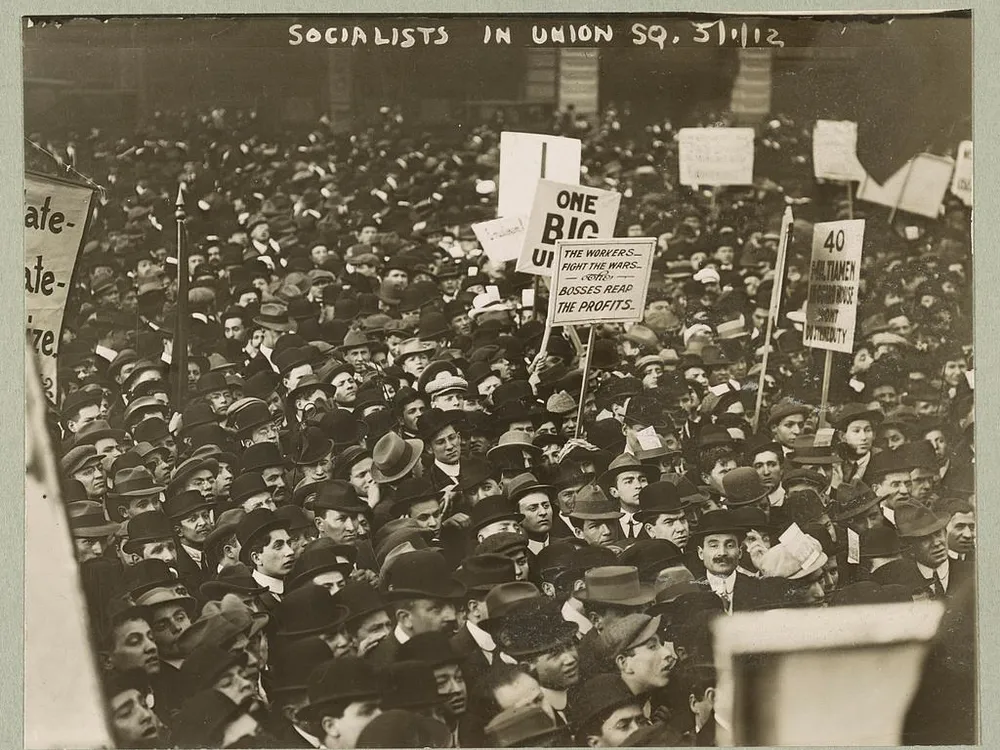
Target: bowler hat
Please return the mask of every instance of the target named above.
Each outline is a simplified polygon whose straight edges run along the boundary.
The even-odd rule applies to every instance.
[[[432,408],[421,415],[417,422],[418,432],[423,440],[431,441],[442,431],[447,427],[452,426],[458,429],[462,426],[465,420],[465,413],[462,409],[443,410]]]
[[[531,472],[525,472],[516,476],[510,481],[507,489],[509,498],[512,502],[517,503],[522,498],[531,493],[543,493],[551,498],[554,494],[555,490],[554,486],[540,482]]]
[[[460,466],[459,481],[457,488],[461,491],[471,491],[489,479],[498,479],[499,473],[487,460],[480,456],[475,455],[462,461]]]
[[[440,705],[444,699],[438,693],[433,671],[422,661],[400,659],[393,662],[383,669],[380,676],[382,680],[382,705],[384,709],[391,710],[395,709],[418,710]]]
[[[469,530],[474,534],[489,524],[503,520],[510,520],[520,523],[524,516],[518,512],[515,503],[504,495],[492,495],[482,499],[471,508]]]
[[[401,709],[391,709],[385,711],[367,724],[357,737],[357,746],[367,748],[446,748],[452,746],[452,736],[448,727],[440,721],[430,718],[425,715]]]
[[[411,477],[403,480],[397,485],[395,495],[392,501],[393,513],[403,513],[412,505],[423,501],[440,498],[440,491],[436,490],[428,479],[424,477]]]
[[[198,511],[212,509],[214,506],[211,500],[207,499],[197,490],[187,490],[167,498],[163,505],[163,511],[170,520],[179,521]]]
[[[859,543],[859,559],[866,559],[898,556],[902,552],[898,531],[894,528],[884,524],[866,530],[860,534]]]
[[[865,478],[875,484],[885,476],[892,473],[903,473],[907,474],[918,465],[910,452],[900,449],[895,450],[885,450],[873,455],[865,472]]]
[[[950,519],[948,514],[938,512],[915,500],[900,500],[894,508],[894,518],[899,537],[903,539],[918,538],[933,534],[945,528]]]
[[[265,483],[261,474],[257,471],[251,471],[241,474],[235,478],[230,486],[230,497],[231,501],[238,504],[251,497],[258,494],[265,493],[270,497],[271,493],[271,489]]]
[[[683,563],[683,552],[673,543],[664,539],[638,539],[618,555],[618,561],[621,565],[635,567],[638,571],[640,580],[646,580],[655,575],[665,568]]]
[[[240,461],[240,468],[242,472],[259,472],[266,468],[284,467],[284,457],[278,444],[269,441],[254,444],[247,447],[242,454]]]
[[[106,518],[102,504],[97,502],[89,501],[80,501],[67,504],[66,509],[72,536],[76,538],[95,539],[106,537],[115,532],[119,529],[119,524],[110,522]]]
[[[217,577],[204,583],[199,586],[199,592],[205,601],[219,601],[227,594],[236,594],[240,596],[253,596],[262,594],[268,591],[268,587],[260,586],[253,577],[249,569],[241,563],[225,567]]]
[[[272,696],[307,691],[310,672],[318,665],[330,660],[330,649],[326,642],[317,636],[298,639],[277,641],[270,649],[269,674],[271,680],[268,694]]]
[[[174,528],[170,518],[159,511],[147,511],[130,518],[127,524],[127,536],[123,547],[128,552],[138,551],[146,543],[174,538]]]
[[[351,702],[378,699],[381,695],[381,686],[375,669],[370,662],[356,657],[342,657],[325,661],[314,668],[309,676],[307,685],[308,703],[300,712],[304,719],[319,721],[323,718],[325,709]]]
[[[651,603],[655,597],[655,592],[652,586],[640,583],[639,570],[633,566],[612,565],[593,568],[586,571],[584,576],[585,588],[574,595],[581,601],[602,604],[611,604],[625,606],[637,606]]]
[[[369,584],[363,581],[348,581],[346,585],[334,595],[334,602],[348,609],[348,617],[346,622],[349,626],[361,619],[375,612],[384,611],[386,607],[386,602],[380,593]]]
[[[248,710],[244,707],[238,706],[226,695],[216,689],[206,689],[192,695],[182,705],[171,725],[173,727],[172,740],[179,747],[221,747],[227,726]]]
[[[745,535],[746,530],[732,510],[723,509],[710,511],[703,514],[697,527],[691,530],[691,538],[696,540],[699,545],[704,537],[715,534],[726,534],[741,537]]]
[[[274,611],[276,636],[292,638],[329,633],[340,628],[345,624],[349,614],[347,608],[335,602],[331,595],[325,588],[310,583],[306,583],[285,594]]]
[[[289,591],[307,583],[320,574],[336,570],[341,572],[346,578],[352,571],[357,559],[357,550],[353,545],[338,544],[325,536],[308,544],[296,560],[285,581],[285,587]]]
[[[768,494],[768,490],[754,468],[748,467],[738,467],[727,473],[723,478],[723,488],[727,507],[733,508],[757,503],[766,498]]]
[[[369,512],[370,508],[359,500],[355,489],[350,483],[343,480],[330,480],[322,484],[318,494],[312,503],[313,511],[323,511],[332,510],[344,513],[353,514]]]
[[[328,382],[322,381],[314,374],[306,374],[298,380],[294,387],[288,392],[288,401],[291,405],[299,395],[308,392],[321,391],[327,395],[331,399],[336,395],[337,388]]]
[[[573,699],[567,706],[567,718],[577,734],[577,741],[582,744],[587,740],[579,734],[585,727],[598,718],[605,717],[614,710],[633,703],[640,704],[642,699],[635,697],[618,674],[604,673],[591,678],[574,690]]]
[[[461,599],[466,593],[465,586],[455,579],[444,556],[439,552],[429,549],[407,552],[397,558],[397,562],[386,570],[381,585],[384,596],[390,601],[420,598],[447,600]]]
[[[513,611],[514,603],[527,599],[542,597],[540,590],[532,583],[523,580],[498,584],[492,588],[485,598],[486,607],[489,617],[479,622],[479,627],[494,635],[504,619]]]
[[[547,597],[531,597],[515,602],[506,613],[498,627],[493,630],[497,646],[512,657],[524,657],[547,652],[563,644],[574,642],[578,633],[578,627],[576,623],[566,621],[562,616],[560,603]]]
[[[483,554],[466,557],[454,576],[464,585],[469,593],[486,594],[494,587],[500,584],[515,581],[516,568],[510,558],[497,554]]]
[[[648,484],[641,489],[638,496],[639,510],[633,514],[637,520],[643,523],[652,522],[661,514],[673,514],[685,512],[689,505],[681,496],[677,484],[665,479]]]
[[[441,631],[434,631],[417,634],[400,646],[397,652],[397,658],[401,661],[413,661],[420,662],[432,668],[448,664],[460,664],[464,660],[463,656],[453,647],[450,636]]]
[[[274,418],[265,402],[256,398],[246,398],[245,403],[234,409],[229,410],[228,422],[239,436],[249,433],[258,428],[273,422]]]
[[[248,513],[239,524],[236,529],[236,534],[241,546],[239,560],[245,564],[250,565],[249,555],[252,543],[273,530],[289,528],[287,521],[278,517],[271,511],[265,508],[258,508]]]
[[[373,450],[373,461],[372,474],[375,481],[381,483],[395,482],[410,472],[419,460],[423,452],[425,443],[418,439],[404,439],[394,432],[390,432],[380,437]]]
[[[845,429],[852,422],[858,420],[867,420],[873,427],[881,422],[884,418],[883,413],[877,409],[870,409],[866,405],[858,403],[849,403],[840,408],[837,412],[834,417],[829,420],[831,425],[837,429],[841,430]]]
[[[171,495],[182,491],[183,485],[191,476],[200,471],[209,471],[213,476],[217,474],[219,469],[218,461],[214,459],[192,456],[177,466],[171,473],[171,478],[167,488],[167,494]]]
[[[218,391],[230,390],[230,387],[226,380],[225,373],[221,371],[210,371],[200,376],[197,382],[196,392],[203,395]]]

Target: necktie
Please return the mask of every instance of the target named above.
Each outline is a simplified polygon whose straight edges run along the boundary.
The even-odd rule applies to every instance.
[[[935,597],[943,597],[945,594],[945,590],[944,585],[936,569],[932,577],[933,585],[932,583]]]
[[[716,592],[717,596],[723,601],[725,607],[726,613],[731,612],[732,608],[732,599],[730,594],[726,590],[724,586],[718,591]]]
[[[857,463],[852,461],[846,464],[844,472],[844,481],[849,482],[853,479],[855,474],[857,470]]]
[[[635,538],[635,524],[634,520],[630,518],[628,521],[628,538]]]

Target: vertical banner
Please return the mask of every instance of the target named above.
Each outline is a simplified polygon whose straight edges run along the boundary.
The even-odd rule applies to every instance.
[[[599,323],[624,323],[641,321],[643,315],[656,245],[656,238],[615,238],[617,239],[558,240],[551,287],[549,325],[593,325]]]
[[[683,128],[678,133],[679,159],[679,183],[686,186],[752,185],[753,181],[754,151],[754,130],[750,128],[711,127],[707,128]]]
[[[527,217],[532,210],[537,182],[541,178],[576,185],[580,180],[582,144],[579,139],[519,132],[506,131],[501,133],[500,146],[500,163],[498,191],[498,217],[507,218],[522,216]]]
[[[817,120],[814,127],[813,136],[812,153],[815,176],[820,179],[839,181],[860,181],[865,178],[866,172],[857,157],[857,140],[858,136],[857,123],[852,121]]]
[[[805,346],[850,354],[853,350],[858,304],[858,294],[865,224],[863,219],[818,223],[814,225],[812,251],[803,342]]]
[[[90,188],[31,173],[25,173],[25,216],[24,220],[25,284],[28,340],[38,354],[39,369],[46,397],[55,403],[57,398],[57,357],[66,302],[89,214],[94,190]]]
[[[524,244],[517,267],[518,271],[547,277],[552,275],[552,266],[555,259],[557,240],[573,239],[612,238],[622,195],[617,192],[544,180],[538,180],[534,203],[527,226]]]
[[[964,141],[959,144],[956,162],[951,184],[951,192],[955,195],[967,206],[973,206],[973,141]]]

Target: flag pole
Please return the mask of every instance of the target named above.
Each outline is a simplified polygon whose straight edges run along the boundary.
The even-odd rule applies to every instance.
[[[762,366],[758,381],[758,385],[753,423],[754,431],[758,429],[760,415],[762,406],[766,375],[774,323],[779,311],[787,257],[787,251],[790,240],[793,220],[793,214],[790,206],[787,206],[783,215],[775,271],[765,335]]]
[[[174,337],[171,353],[172,360],[171,364],[176,374],[174,411],[179,412],[183,410],[187,392],[187,371],[188,349],[187,343],[188,323],[188,290],[189,286],[188,255],[185,226],[186,219],[185,196],[185,186],[183,181],[179,187],[175,204],[175,214],[177,237],[177,301]]]
[[[585,396],[587,389],[593,355],[596,327],[592,325],[589,328],[588,342],[585,354],[583,377],[579,397],[579,402],[577,412],[577,421],[574,433],[574,438],[579,438],[581,431],[583,419]]]

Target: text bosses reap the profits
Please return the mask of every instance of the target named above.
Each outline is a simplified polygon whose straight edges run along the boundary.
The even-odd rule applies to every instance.
[[[550,301],[550,325],[561,325],[634,322],[641,319],[646,297],[656,242],[655,238],[622,238],[620,239],[560,240],[557,244]]]

